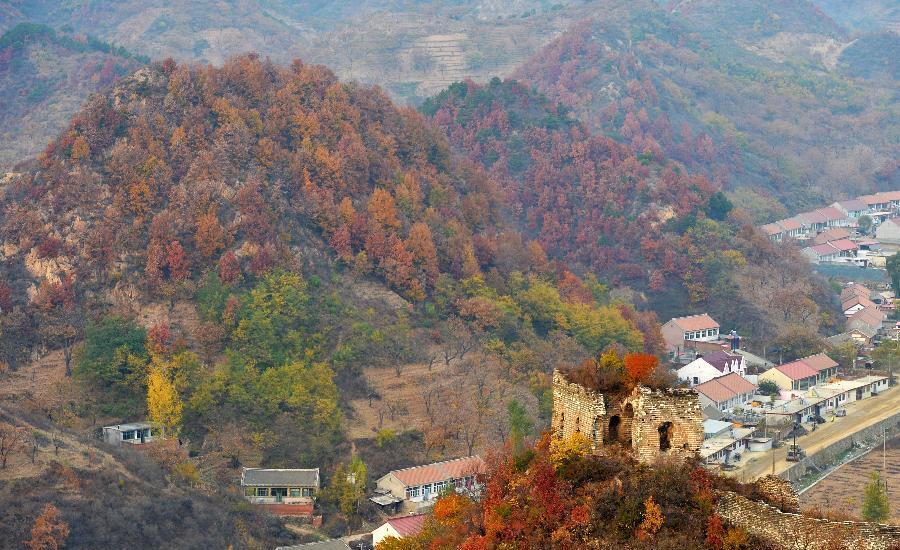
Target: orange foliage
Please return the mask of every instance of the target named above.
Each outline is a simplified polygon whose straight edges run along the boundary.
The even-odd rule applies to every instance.
[[[52,504],[47,503],[41,515],[36,518],[31,531],[31,539],[23,543],[31,550],[56,550],[62,547],[65,543],[70,531],[67,523],[61,520],[59,510]]]
[[[643,353],[625,355],[624,359],[625,367],[629,381],[633,385],[641,384],[647,381],[658,365],[658,358],[652,355]]]
[[[210,258],[217,252],[224,247],[224,231],[219,222],[215,207],[210,207],[209,210],[198,218],[195,236],[195,240],[198,251],[206,258]]]

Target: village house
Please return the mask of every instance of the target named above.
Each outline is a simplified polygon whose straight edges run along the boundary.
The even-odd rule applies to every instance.
[[[826,262],[835,262],[841,255],[841,251],[839,250],[830,243],[825,243],[825,244],[813,245],[802,249],[801,252],[811,263],[816,264]]]
[[[876,230],[875,237],[878,242],[883,244],[900,245],[900,219],[894,218],[893,219],[889,219],[879,224]]]
[[[105,442],[115,445],[130,444],[142,444],[147,443],[164,436],[164,428],[147,422],[136,422],[102,427],[102,435]]]
[[[835,227],[827,229],[813,238],[813,244],[823,244],[831,242],[849,239],[850,233],[846,228],[840,227]]]
[[[815,210],[811,211],[798,213],[794,218],[810,227],[810,234],[813,235],[817,234],[828,227],[828,218],[822,213]]]
[[[855,220],[868,212],[868,206],[864,202],[857,199],[847,199],[849,200],[838,201],[830,205],[831,207],[835,208],[851,219]]]
[[[388,519],[387,521],[372,532],[372,544],[377,549],[379,544],[386,538],[391,537],[399,539],[417,535],[421,532],[427,518],[427,514],[416,514]]]
[[[737,373],[742,376],[746,374],[745,359],[741,354],[734,354],[721,350],[703,355],[677,370],[676,373],[679,379],[687,381],[692,387],[729,373]]]
[[[785,237],[785,233],[783,228],[775,222],[771,223],[760,226],[760,230],[764,233],[771,239],[776,242],[781,242]]]
[[[889,198],[880,193],[875,194],[861,196],[856,198],[865,204],[866,204],[867,210],[866,214],[871,216],[881,213],[889,213],[891,209],[891,202]]]
[[[802,362],[796,361],[789,363],[777,366],[759,375],[758,382],[760,384],[765,381],[769,381],[773,382],[782,390],[805,390],[816,384],[819,374],[816,370]]]
[[[871,306],[856,311],[849,316],[845,325],[846,330],[858,329],[863,330],[874,330],[877,335],[882,329],[887,316],[883,311],[879,310],[877,306]]]
[[[817,383],[821,384],[827,381],[836,375],[839,364],[824,353],[819,353],[802,358],[798,360],[810,367],[818,373],[817,379]]]
[[[841,308],[845,316],[849,317],[859,311],[868,308],[878,309],[877,308],[876,304],[867,297],[855,296],[849,296],[846,300],[842,300]]]
[[[729,464],[747,450],[756,428],[749,427],[736,427],[732,425],[728,430],[704,441],[699,453],[705,464],[709,465],[714,464]]]
[[[687,343],[692,341],[711,342],[719,339],[720,325],[706,313],[703,314],[674,318],[665,323],[661,330],[669,352],[679,355],[686,349]]]
[[[837,208],[829,206],[829,207],[820,208],[815,211],[825,219],[826,228],[843,227],[849,227],[855,225],[855,222],[849,218],[849,217]]]
[[[807,237],[811,231],[810,225],[805,221],[795,218],[790,218],[788,219],[780,220],[775,223],[782,228],[783,236],[790,237],[796,239],[801,239]]]
[[[465,491],[476,494],[482,489],[477,477],[486,471],[486,465],[479,456],[466,457],[392,471],[376,481],[376,490],[381,496],[390,495],[401,502],[404,511],[414,511],[431,506],[439,495],[447,488],[453,488],[459,492]]]
[[[865,399],[878,394],[888,388],[888,380],[886,376],[873,375],[851,380],[845,380],[824,384],[808,390],[787,401],[781,401],[777,406],[765,411],[767,422],[771,421],[773,424],[809,422],[828,413],[845,406],[849,403]]]
[[[314,499],[320,487],[320,478],[319,469],[282,469],[242,468],[240,484],[246,499],[253,504],[262,506],[268,511],[277,515],[311,517],[314,509]]]
[[[838,240],[830,241],[827,243],[838,251],[839,258],[848,258],[855,257],[859,248],[859,246],[854,242],[848,239],[840,239]]]
[[[711,406],[718,410],[725,412],[744,406],[751,402],[756,391],[757,386],[736,372],[715,378],[694,387],[699,396],[701,404],[704,408]]]
[[[840,297],[842,303],[851,298],[857,297],[858,298],[864,298],[868,300],[872,294],[872,292],[869,288],[857,283],[850,283],[842,289]]]
[[[825,338],[826,344],[833,348],[841,345],[846,342],[852,342],[861,347],[870,347],[877,332],[877,330],[868,327],[857,328],[835,335]]]

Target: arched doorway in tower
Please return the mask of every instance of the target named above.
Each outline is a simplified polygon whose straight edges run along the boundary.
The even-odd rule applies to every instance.
[[[620,429],[622,421],[621,417],[618,415],[612,415],[609,420],[606,441],[608,443],[612,443],[620,441]]]
[[[661,452],[665,452],[671,449],[674,427],[672,422],[664,422],[658,427],[659,439],[659,449]]]

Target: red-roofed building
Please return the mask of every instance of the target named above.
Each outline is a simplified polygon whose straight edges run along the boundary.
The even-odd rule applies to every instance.
[[[827,243],[836,249],[837,249],[841,257],[854,257],[859,247],[856,243],[847,239],[840,239],[838,240],[831,241]]]
[[[817,379],[817,383],[824,383],[836,374],[839,364],[824,353],[820,353],[802,358],[798,360],[810,367],[818,373]]]
[[[399,539],[419,534],[422,530],[427,516],[426,514],[416,514],[412,515],[388,519],[385,523],[372,532],[373,539],[372,543],[377,549],[380,542],[389,537],[393,537]]]
[[[832,204],[831,206],[839,210],[848,217],[855,220],[868,212],[868,207],[866,203],[857,199],[848,199],[850,200],[839,201]]]
[[[827,207],[818,209],[815,211],[822,216],[825,220],[826,227],[847,227],[852,225],[853,221],[837,208],[833,207]]]
[[[815,385],[819,375],[818,371],[800,360],[777,366],[760,375],[758,379],[760,383],[764,381],[773,381],[781,390],[805,390]]]
[[[857,296],[850,296],[841,302],[841,308],[845,315],[845,316],[849,317],[859,311],[868,308],[876,309],[877,308],[876,304],[867,297]]]
[[[481,488],[476,477],[486,472],[486,465],[478,455],[430,464],[391,471],[376,482],[377,490],[385,494],[390,494],[403,501],[404,510],[414,511],[422,507],[430,506],[445,488],[451,486],[460,491],[478,492]]]
[[[779,242],[783,239],[785,235],[785,231],[779,224],[775,223],[769,223],[771,224],[766,224],[760,227],[760,230],[764,233],[771,239],[774,241]]]
[[[847,330],[868,328],[877,332],[882,329],[887,315],[882,311],[874,306],[864,308],[857,311],[848,317],[846,325]]]
[[[732,373],[713,379],[693,387],[699,394],[701,404],[704,409],[709,405],[719,410],[724,411],[745,405],[751,401],[757,386],[736,373]]]
[[[826,230],[814,237],[813,242],[815,244],[823,244],[834,241],[838,241],[844,239],[848,239],[850,236],[850,232],[846,228],[840,227],[833,227]]]
[[[870,299],[872,291],[863,285],[856,283],[852,283],[842,289],[840,297],[842,303],[852,297],[858,297]]]
[[[811,246],[804,248],[801,252],[808,258],[810,262],[815,263],[835,261],[841,256],[841,252],[830,243]]]
[[[703,314],[674,318],[665,323],[661,330],[669,352],[681,353],[685,348],[686,342],[695,341],[708,342],[718,340],[720,326],[710,315]]]

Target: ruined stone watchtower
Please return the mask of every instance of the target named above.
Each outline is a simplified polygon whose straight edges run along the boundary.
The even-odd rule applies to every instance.
[[[679,388],[656,390],[641,386],[634,388],[630,394],[623,396],[608,396],[568,380],[562,373],[556,370],[553,376],[553,405],[552,426],[558,437],[570,437],[575,433],[581,433],[590,439],[594,451],[605,445],[619,444],[632,448],[635,456],[640,461],[648,463],[664,456],[684,459],[696,455],[702,445],[703,435],[701,407],[698,395],[693,389]]]

